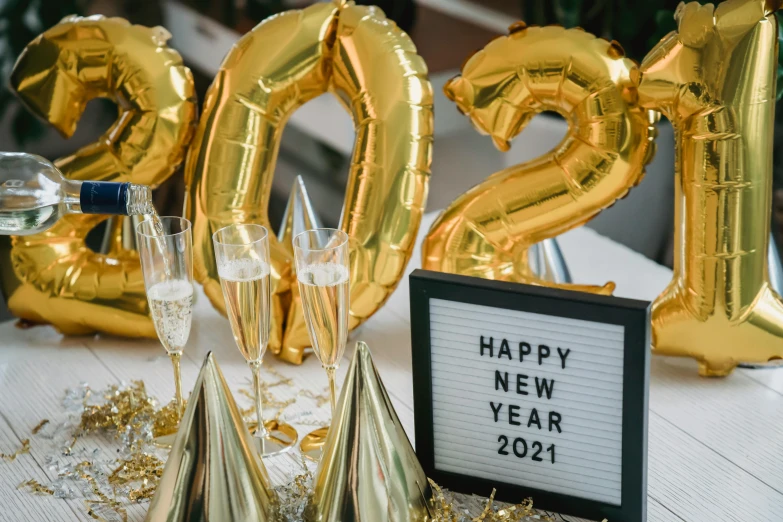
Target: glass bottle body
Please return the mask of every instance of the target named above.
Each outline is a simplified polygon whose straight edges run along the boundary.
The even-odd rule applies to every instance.
[[[65,179],[53,164],[40,156],[18,153],[0,153],[0,235],[28,235],[42,232],[50,228],[64,215],[79,213],[134,215],[153,213],[151,190],[148,186],[116,182],[97,182]]]

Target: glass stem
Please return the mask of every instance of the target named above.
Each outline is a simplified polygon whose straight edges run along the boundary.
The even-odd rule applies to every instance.
[[[249,365],[252,371],[253,377],[253,382],[255,401],[255,405],[257,420],[257,427],[253,434],[256,438],[265,438],[268,434],[264,421],[263,416],[262,391],[261,380],[261,361],[249,362]]]
[[[336,406],[336,389],[335,378],[336,368],[332,367],[325,368],[329,380],[330,396],[331,408],[332,416],[334,417]]]
[[[182,352],[170,352],[169,355],[173,365],[175,384],[175,398],[177,409],[177,419],[179,420],[183,414],[184,406],[184,400],[182,394],[181,369],[180,366]]]

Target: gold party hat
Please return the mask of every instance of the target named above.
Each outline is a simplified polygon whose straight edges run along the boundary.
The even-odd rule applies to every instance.
[[[322,228],[321,224],[311,202],[302,177],[301,175],[297,175],[294,181],[284,213],[278,235],[279,241],[289,254],[293,256],[293,239],[300,233],[311,229]]]
[[[238,409],[215,358],[210,351],[207,355],[188,403],[161,479],[145,520],[149,522],[263,522],[276,520],[277,498],[261,459],[254,450]]]
[[[307,510],[306,519],[312,522],[419,522],[431,515],[431,490],[426,476],[415,454],[373,363],[369,349],[365,343],[359,342],[343,388],[316,476],[315,491]]]

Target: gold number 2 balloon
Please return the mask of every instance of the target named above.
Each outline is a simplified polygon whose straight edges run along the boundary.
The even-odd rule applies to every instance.
[[[662,111],[674,124],[677,136],[674,277],[665,292],[654,302],[652,316],[654,353],[694,357],[699,361],[701,375],[727,375],[740,361],[761,362],[783,357],[783,304],[768,282],[767,254],[771,206],[773,133],[777,53],[777,27],[774,2],[759,0],[730,0],[717,5],[681,4],[677,11],[678,30],[668,35],[648,54],[642,64],[638,92],[641,105]]]
[[[122,19],[95,16],[90,18],[68,17],[38,37],[25,48],[12,71],[11,86],[27,107],[67,137],[72,135],[88,101],[100,97],[114,99],[119,107],[119,118],[97,141],[55,162],[66,178],[82,180],[124,181],[155,186],[171,175],[182,160],[194,126],[197,112],[193,79],[177,52],[165,45],[170,36],[164,29],[135,26]],[[3,283],[10,310],[19,317],[36,322],[51,323],[65,334],[85,334],[98,331],[125,336],[156,337],[148,312],[139,260],[135,252],[117,248],[109,255],[96,254],[85,245],[84,239],[88,232],[107,217],[88,215],[68,215],[44,233],[12,238],[10,250],[3,251]]]
[[[349,4],[318,3],[302,10],[292,10],[267,19],[237,42],[224,61],[207,95],[203,113],[185,168],[189,190],[186,213],[194,223],[195,273],[213,304],[221,311],[225,311],[210,235],[219,228],[235,222],[256,223],[269,227],[268,202],[281,135],[288,117],[304,103],[330,90],[352,115],[357,134],[341,222],[341,226],[350,236],[350,326],[354,328],[381,307],[401,278],[412,251],[427,193],[433,129],[432,94],[425,64],[409,37],[376,8]],[[289,362],[300,363],[309,341],[296,297],[296,285],[289,255],[271,235],[273,309],[270,348]]]
[[[520,23],[510,29],[510,35],[497,38],[467,61],[461,75],[446,84],[445,92],[471,120],[479,132],[490,135],[498,149],[509,150],[509,143],[535,115],[543,111],[555,111],[567,119],[569,129],[564,139],[553,151],[530,162],[508,168],[496,173],[455,200],[434,223],[423,245],[423,267],[427,269],[501,280],[541,284],[599,293],[612,293],[614,283],[599,287],[549,283],[535,277],[526,258],[529,246],[583,224],[624,195],[643,177],[644,166],[653,155],[655,130],[653,114],[635,107],[630,76],[635,64],[624,56],[619,45],[598,38],[581,30],[558,27],[528,27]]]

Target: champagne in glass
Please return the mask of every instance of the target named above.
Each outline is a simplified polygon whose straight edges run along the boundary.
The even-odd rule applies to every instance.
[[[257,422],[247,424],[252,431],[257,449],[262,456],[274,455],[288,450],[295,445],[298,438],[296,430],[289,425],[275,420],[263,421],[263,394],[260,371],[263,357],[269,342],[271,310],[271,278],[268,230],[261,225],[229,225],[212,234],[216,260],[227,312],[236,344],[252,371]]]
[[[189,336],[191,324],[193,297],[193,284],[185,280],[172,279],[154,284],[148,291],[148,300],[154,325],[159,338],[167,352],[182,352]]]
[[[298,274],[300,293],[309,334],[314,351],[324,368],[336,368],[343,355],[347,337],[349,289],[349,268],[336,263],[319,263],[309,266]]]
[[[170,425],[161,427],[156,434],[155,442],[162,446],[168,446],[173,442],[184,407],[184,399],[182,393],[180,365],[181,355],[189,337],[192,321],[193,287],[192,236],[190,221],[177,217],[163,217],[156,220],[145,220],[138,224],[136,230],[139,253],[152,319],[159,339],[171,359],[174,372],[176,420]]]
[[[299,288],[304,316],[313,350],[326,372],[329,382],[331,409],[334,416],[336,401],[335,375],[347,344],[349,301],[349,264],[348,237],[345,232],[334,229],[315,229],[301,233],[294,238],[294,250]],[[304,437],[301,445],[302,453],[311,458],[318,460],[329,429],[323,426]]]
[[[226,309],[228,314],[236,344],[247,361],[256,361],[262,358],[268,342],[270,325],[270,270],[268,264],[260,260],[239,258],[231,260],[218,267],[219,274],[226,304]]]

